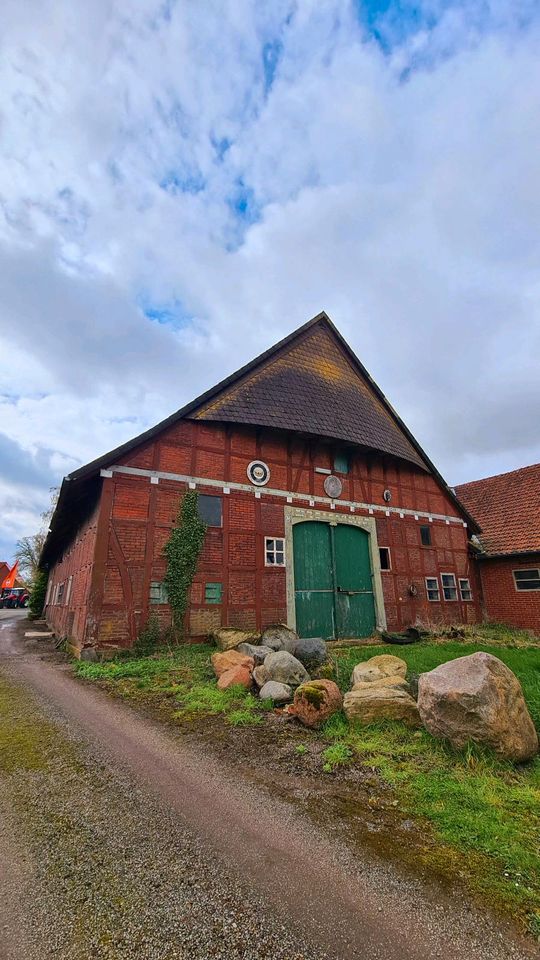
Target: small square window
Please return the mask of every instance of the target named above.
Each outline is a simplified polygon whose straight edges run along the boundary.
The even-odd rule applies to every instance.
[[[382,571],[389,571],[391,568],[390,556],[390,552],[389,548],[385,547],[379,547],[380,563],[380,567]]]
[[[436,602],[440,601],[439,583],[437,577],[427,577],[425,579],[427,596],[428,600],[432,602]]]
[[[265,537],[265,566],[285,566],[285,542],[283,538],[273,538]]]
[[[513,573],[516,590],[519,591],[540,590],[540,569],[533,569],[526,570],[514,570]]]
[[[168,602],[168,598],[165,583],[155,581],[150,583],[150,595],[149,599],[151,604],[160,604]]]
[[[420,528],[421,544],[424,546],[432,546],[431,532],[431,528],[426,525],[421,525]]]
[[[218,496],[199,494],[197,500],[198,511],[200,519],[209,526],[214,527],[222,527],[222,498]]]
[[[205,586],[205,603],[210,604],[219,604],[222,600],[222,582],[207,582]]]
[[[334,472],[342,474],[348,474],[349,470],[349,456],[345,453],[341,452],[334,456]]]
[[[444,601],[457,601],[457,591],[455,574],[450,573],[442,573],[441,577]]]
[[[470,584],[470,580],[467,578],[460,578],[459,583],[460,593],[462,601],[472,601],[473,599],[472,592]]]

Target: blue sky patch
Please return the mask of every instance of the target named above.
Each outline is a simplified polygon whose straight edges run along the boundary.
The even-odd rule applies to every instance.
[[[170,301],[161,303],[151,302],[150,298],[142,297],[139,300],[139,304],[146,318],[159,324],[168,325],[177,329],[187,326],[193,320],[193,316],[185,307],[181,300],[177,298]]]
[[[273,84],[283,48],[283,43],[276,39],[264,44],[262,53],[263,59],[264,83],[264,88],[265,96],[269,92]]]
[[[159,186],[168,193],[174,195],[182,193],[186,193],[194,195],[203,191],[206,185],[206,181],[201,174],[183,175],[180,172],[170,171],[159,181]]]

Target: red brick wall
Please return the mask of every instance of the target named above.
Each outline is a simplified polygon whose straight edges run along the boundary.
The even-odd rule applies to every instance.
[[[48,602],[45,608],[45,616],[49,625],[59,637],[69,637],[76,648],[81,648],[85,638],[88,615],[88,603],[94,559],[99,502],[91,516],[77,533],[75,539],[50,572],[47,593]],[[55,603],[57,588],[60,584],[64,585],[63,595],[60,601]],[[71,586],[68,585],[71,576]]]
[[[260,500],[252,492],[234,491],[224,495],[220,488],[200,487],[200,492],[223,496],[223,528],[209,528],[192,590],[187,629],[192,638],[203,636],[219,625],[258,628],[287,617],[285,569],[264,566],[264,536],[283,536],[285,498],[272,497],[262,487]],[[104,589],[96,636],[100,642],[130,645],[152,611],[165,624],[171,619],[168,606],[149,604],[150,582],[163,580],[167,565],[162,551],[177,516],[185,484],[168,479],[152,485],[148,477],[115,474],[104,482],[112,488],[104,524],[108,539],[104,569]],[[324,475],[315,473],[315,466],[332,468],[334,447],[330,444],[314,444],[269,431],[184,421],[174,426],[124,460],[124,465],[223,481],[247,483],[246,468],[250,460],[261,457],[271,469],[270,487],[305,494],[304,500],[294,500],[294,506],[309,506],[309,495],[324,496]],[[390,629],[399,629],[417,620],[440,622],[476,621],[480,615],[478,586],[467,551],[467,531],[462,525],[431,522],[432,547],[421,547],[419,522],[412,517],[386,516],[376,513],[379,545],[390,547],[392,570],[382,573],[387,621]],[[343,499],[384,505],[383,490],[388,487],[392,493],[391,506],[456,516],[456,508],[433,478],[415,467],[359,452],[351,461],[349,474],[343,476]],[[440,576],[441,571],[471,578],[474,603],[443,602],[427,602],[424,576]],[[223,584],[222,604],[205,603],[205,585],[216,581]],[[349,508],[336,501],[336,512],[350,514]],[[416,585],[417,597],[410,597],[409,585]],[[328,502],[311,509],[329,510]]]
[[[503,622],[518,627],[531,630],[540,635],[540,592],[516,591],[512,570],[536,568],[540,567],[540,553],[534,560],[494,559],[480,562],[479,566],[482,583],[485,612],[486,618],[493,622]]]

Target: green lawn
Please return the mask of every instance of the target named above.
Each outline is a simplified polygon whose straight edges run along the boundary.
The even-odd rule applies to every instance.
[[[475,891],[527,921],[530,930],[540,937],[540,760],[517,767],[473,746],[458,753],[423,731],[413,731],[396,722],[363,727],[349,724],[340,712],[318,732],[305,731],[305,738],[319,738],[325,748],[321,754],[320,776],[339,775],[339,771],[354,764],[372,769],[392,789],[401,813],[426,825],[426,861],[448,873],[454,871]],[[99,682],[121,697],[164,705],[168,719],[195,724],[199,718],[221,715],[228,725],[263,727],[269,704],[238,688],[221,694],[217,689],[209,659],[214,647],[194,644],[156,653],[153,657],[119,660],[101,664],[76,663],[75,670],[78,677]],[[348,690],[354,664],[381,653],[392,653],[406,660],[410,674],[421,674],[448,660],[481,650],[495,654],[511,668],[520,680],[535,723],[540,729],[540,648],[524,646],[522,641],[487,633],[492,643],[424,642],[408,646],[351,647],[333,652],[336,679],[342,690]],[[299,763],[307,762],[308,754],[301,745],[295,749]]]

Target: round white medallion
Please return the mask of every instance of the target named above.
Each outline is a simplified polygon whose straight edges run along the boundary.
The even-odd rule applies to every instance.
[[[262,461],[255,460],[248,465],[247,472],[248,479],[255,485],[260,486],[266,485],[269,480],[270,476],[270,471],[268,465]]]
[[[324,482],[324,489],[327,495],[333,499],[337,498],[341,495],[342,489],[342,483],[340,479],[335,476],[331,475],[327,476]]]

